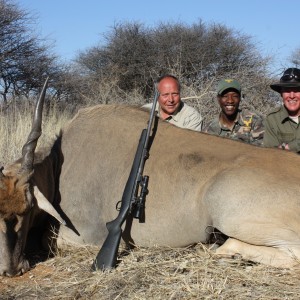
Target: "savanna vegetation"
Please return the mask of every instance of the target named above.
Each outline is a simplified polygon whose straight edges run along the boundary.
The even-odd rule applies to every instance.
[[[70,118],[80,107],[103,103],[122,103],[140,105],[152,101],[155,81],[157,77],[165,73],[175,74],[180,80],[182,87],[182,99],[201,112],[207,123],[219,110],[216,100],[215,88],[219,79],[226,77],[238,78],[243,88],[243,98],[242,105],[263,115],[279,101],[278,95],[270,90],[269,85],[275,77],[267,71],[272,61],[272,57],[263,57],[256,46],[254,38],[222,24],[207,24],[201,21],[190,24],[180,23],[161,23],[151,28],[140,22],[131,22],[115,23],[108,32],[103,33],[103,39],[90,48],[81,50],[76,58],[67,64],[54,54],[51,43],[36,34],[35,27],[37,23],[35,16],[19,7],[15,0],[0,0],[0,106],[1,136],[8,136],[7,140],[1,144],[1,150],[17,147],[17,143],[25,139],[26,131],[24,119],[30,118],[29,114],[46,77],[49,76],[50,82],[47,92],[44,127],[54,125],[58,128],[60,123],[55,119]],[[15,159],[20,150],[9,151],[1,151],[0,162]],[[297,65],[297,50],[291,55],[291,62]]]
[[[93,259],[99,250],[94,247],[71,247],[59,252],[56,256],[36,265],[33,269],[21,277],[11,278],[1,278],[0,285],[0,299],[23,299],[27,300],[36,299],[58,300],[65,299],[71,300],[78,299],[108,300],[117,299],[161,300],[194,299],[262,299],[266,300],[283,299],[299,300],[300,294],[300,275],[299,271],[272,268],[261,265],[256,265],[243,261],[238,257],[234,259],[220,259],[214,256],[211,251],[199,244],[190,247],[177,249],[156,247],[150,249],[139,248],[129,254],[120,257],[120,263],[116,270],[101,272],[91,272],[90,268]]]
[[[126,103],[139,105],[152,101],[155,80],[162,74],[169,73],[176,75],[181,81],[183,99],[202,113],[206,121],[210,120],[218,110],[215,100],[215,88],[219,79],[226,77],[235,77],[242,83],[244,99],[243,104],[263,115],[279,101],[278,95],[270,90],[269,85],[282,70],[278,70],[278,74],[272,74],[268,71],[273,57],[264,57],[260,52],[254,38],[222,24],[215,23],[207,24],[200,20],[191,24],[181,22],[161,23],[151,27],[137,21],[116,23],[107,32],[103,33],[103,38],[95,42],[95,46],[87,49],[81,50],[75,59],[68,63],[61,63],[61,59],[53,54],[52,45],[46,40],[35,34],[36,18],[28,12],[23,10],[12,0],[0,0],[0,40],[1,44],[0,55],[0,79],[1,111],[8,111],[10,106],[32,101],[32,97],[36,95],[46,77],[51,77],[47,100],[50,107],[55,103],[56,108],[73,112],[79,107],[101,103]],[[291,57],[291,64],[297,64],[297,49]]]
[[[235,77],[242,83],[244,98],[243,105],[264,115],[270,108],[278,104],[278,96],[269,89],[269,84],[282,70],[273,75],[268,72],[273,57],[263,57],[256,46],[254,38],[220,24],[206,24],[200,20],[194,24],[174,23],[162,23],[152,28],[138,22],[116,23],[104,35],[103,40],[90,49],[82,50],[74,61],[64,64],[52,52],[51,43],[33,33],[36,20],[30,13],[23,10],[13,0],[0,0],[0,136],[0,161],[1,165],[18,158],[30,128],[33,105],[46,77],[50,77],[43,122],[43,134],[37,147],[42,147],[51,142],[61,127],[80,107],[97,104],[122,103],[138,105],[151,101],[153,96],[153,83],[158,76],[164,73],[171,73],[179,77],[182,84],[182,96],[185,101],[199,110],[208,122],[218,110],[215,100],[215,87],[219,79],[226,77]],[[33,270],[18,278],[0,278],[0,299],[278,299],[300,299],[300,274],[295,271],[276,269],[244,262],[238,257],[234,260],[221,260],[216,258],[211,251],[200,244],[183,249],[168,249],[164,248],[138,249],[121,257],[120,266],[114,271],[103,273],[91,273],[90,267],[98,249],[94,247],[76,247],[60,251],[53,257],[43,261],[34,255],[31,259]],[[291,55],[291,66],[299,66],[299,49]]]

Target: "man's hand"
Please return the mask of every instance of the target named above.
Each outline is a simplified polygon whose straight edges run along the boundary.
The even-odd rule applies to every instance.
[[[284,143],[283,143],[279,145],[278,148],[284,150],[290,150],[289,147],[289,145]]]

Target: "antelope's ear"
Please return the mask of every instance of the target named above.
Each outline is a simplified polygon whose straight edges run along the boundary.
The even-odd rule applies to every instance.
[[[59,214],[52,205],[40,191],[37,186],[34,186],[34,195],[37,201],[38,207],[42,210],[46,212],[52,216],[57,220],[63,225],[67,225],[65,221]]]

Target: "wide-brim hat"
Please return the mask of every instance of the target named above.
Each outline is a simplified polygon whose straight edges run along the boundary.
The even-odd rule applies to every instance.
[[[296,88],[294,87],[300,88],[300,70],[296,68],[287,68],[289,69],[285,70],[279,82],[276,83],[269,86],[273,89],[273,90],[279,93],[281,93],[282,89],[285,88]]]

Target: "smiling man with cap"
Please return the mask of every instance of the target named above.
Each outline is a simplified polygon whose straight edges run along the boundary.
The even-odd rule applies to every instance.
[[[264,131],[262,118],[254,113],[242,110],[239,107],[241,99],[241,87],[238,81],[234,79],[225,79],[220,81],[217,87],[217,98],[221,111],[218,116],[214,119],[204,128],[204,132],[230,138],[252,144],[257,145],[261,145],[262,143]]]
[[[284,150],[289,150],[300,153],[300,124],[299,120],[300,112],[300,70],[296,68],[287,68],[278,82],[269,86],[274,90],[282,95],[283,105],[274,109],[266,116],[265,124],[264,147],[277,147]]]

